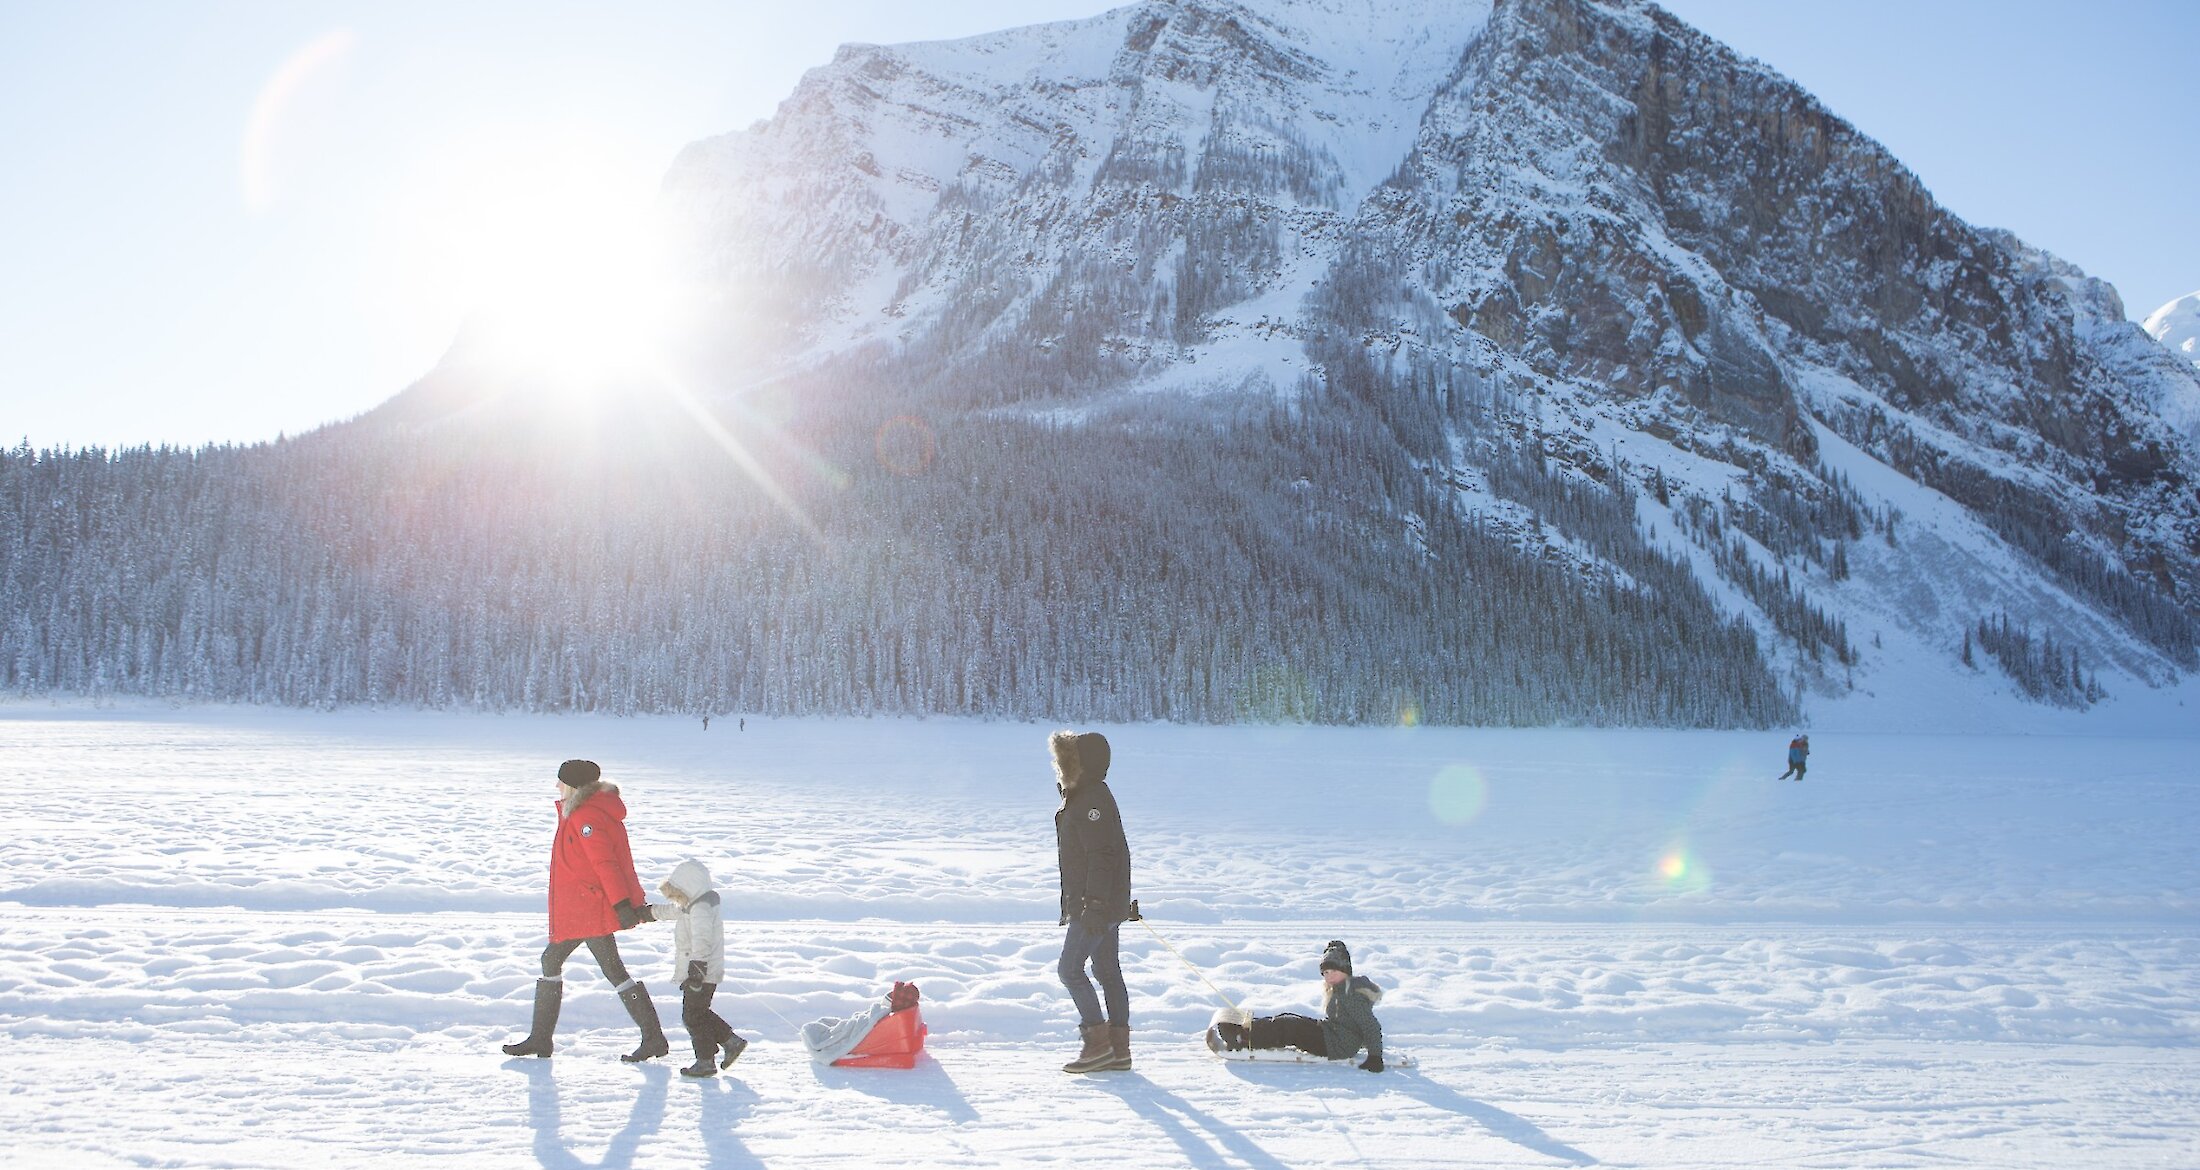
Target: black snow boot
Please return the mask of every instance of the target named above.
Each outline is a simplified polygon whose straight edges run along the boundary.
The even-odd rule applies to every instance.
[[[637,981],[619,993],[619,998],[642,1031],[641,1043],[634,1052],[621,1056],[623,1061],[633,1064],[669,1054],[669,1043],[662,1030],[657,1011],[644,985]]]
[[[563,980],[554,979],[537,979],[530,1033],[525,1039],[502,1046],[502,1051],[511,1056],[551,1057],[553,1049],[552,1038],[562,1003]]]
[[[747,1045],[747,1041],[729,1029],[722,1046],[723,1050],[720,1068],[729,1068],[740,1057]]]
[[[694,1078],[705,1078],[715,1076],[719,1069],[709,1058],[703,1058],[688,1066],[681,1069],[681,1075]]]

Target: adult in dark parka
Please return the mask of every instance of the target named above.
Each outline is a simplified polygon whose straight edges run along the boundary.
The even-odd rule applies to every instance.
[[[1059,731],[1049,738],[1061,800],[1055,819],[1061,881],[1061,924],[1068,927],[1059,964],[1059,975],[1079,1011],[1082,1046],[1078,1056],[1063,1067],[1066,1072],[1079,1073],[1131,1068],[1127,990],[1120,965],[1118,932],[1131,913],[1130,855],[1118,807],[1105,779],[1110,763],[1110,747],[1101,733]]]

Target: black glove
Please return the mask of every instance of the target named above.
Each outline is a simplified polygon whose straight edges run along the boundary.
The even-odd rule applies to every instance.
[[[640,914],[629,901],[622,899],[614,904],[613,908],[619,925],[619,929],[627,929],[636,926],[642,919]]]
[[[658,921],[657,915],[658,905],[645,903],[638,910],[638,920],[642,922],[653,922]]]
[[[1126,921],[1142,921],[1142,916],[1137,899],[1130,900]]]
[[[702,960],[691,960],[688,966],[687,978],[678,986],[684,992],[700,991],[706,984],[707,964]]]
[[[1357,1067],[1361,1069],[1373,1073],[1379,1073],[1385,1071],[1385,1065],[1380,1055],[1370,1054],[1368,1058]]]

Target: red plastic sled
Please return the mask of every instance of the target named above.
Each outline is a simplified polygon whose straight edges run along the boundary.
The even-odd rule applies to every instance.
[[[836,1067],[912,1068],[923,1047],[928,1031],[918,1007],[913,1006],[890,1014],[875,1024],[862,1041],[848,1055],[831,1062]]]

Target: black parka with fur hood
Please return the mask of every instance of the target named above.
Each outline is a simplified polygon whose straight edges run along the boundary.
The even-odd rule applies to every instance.
[[[1126,921],[1131,894],[1131,862],[1118,805],[1105,779],[1110,756],[1106,740],[1097,731],[1077,734],[1063,732],[1050,741],[1055,748],[1062,800],[1055,816],[1061,883],[1061,914],[1066,923],[1091,905],[1108,923]]]

